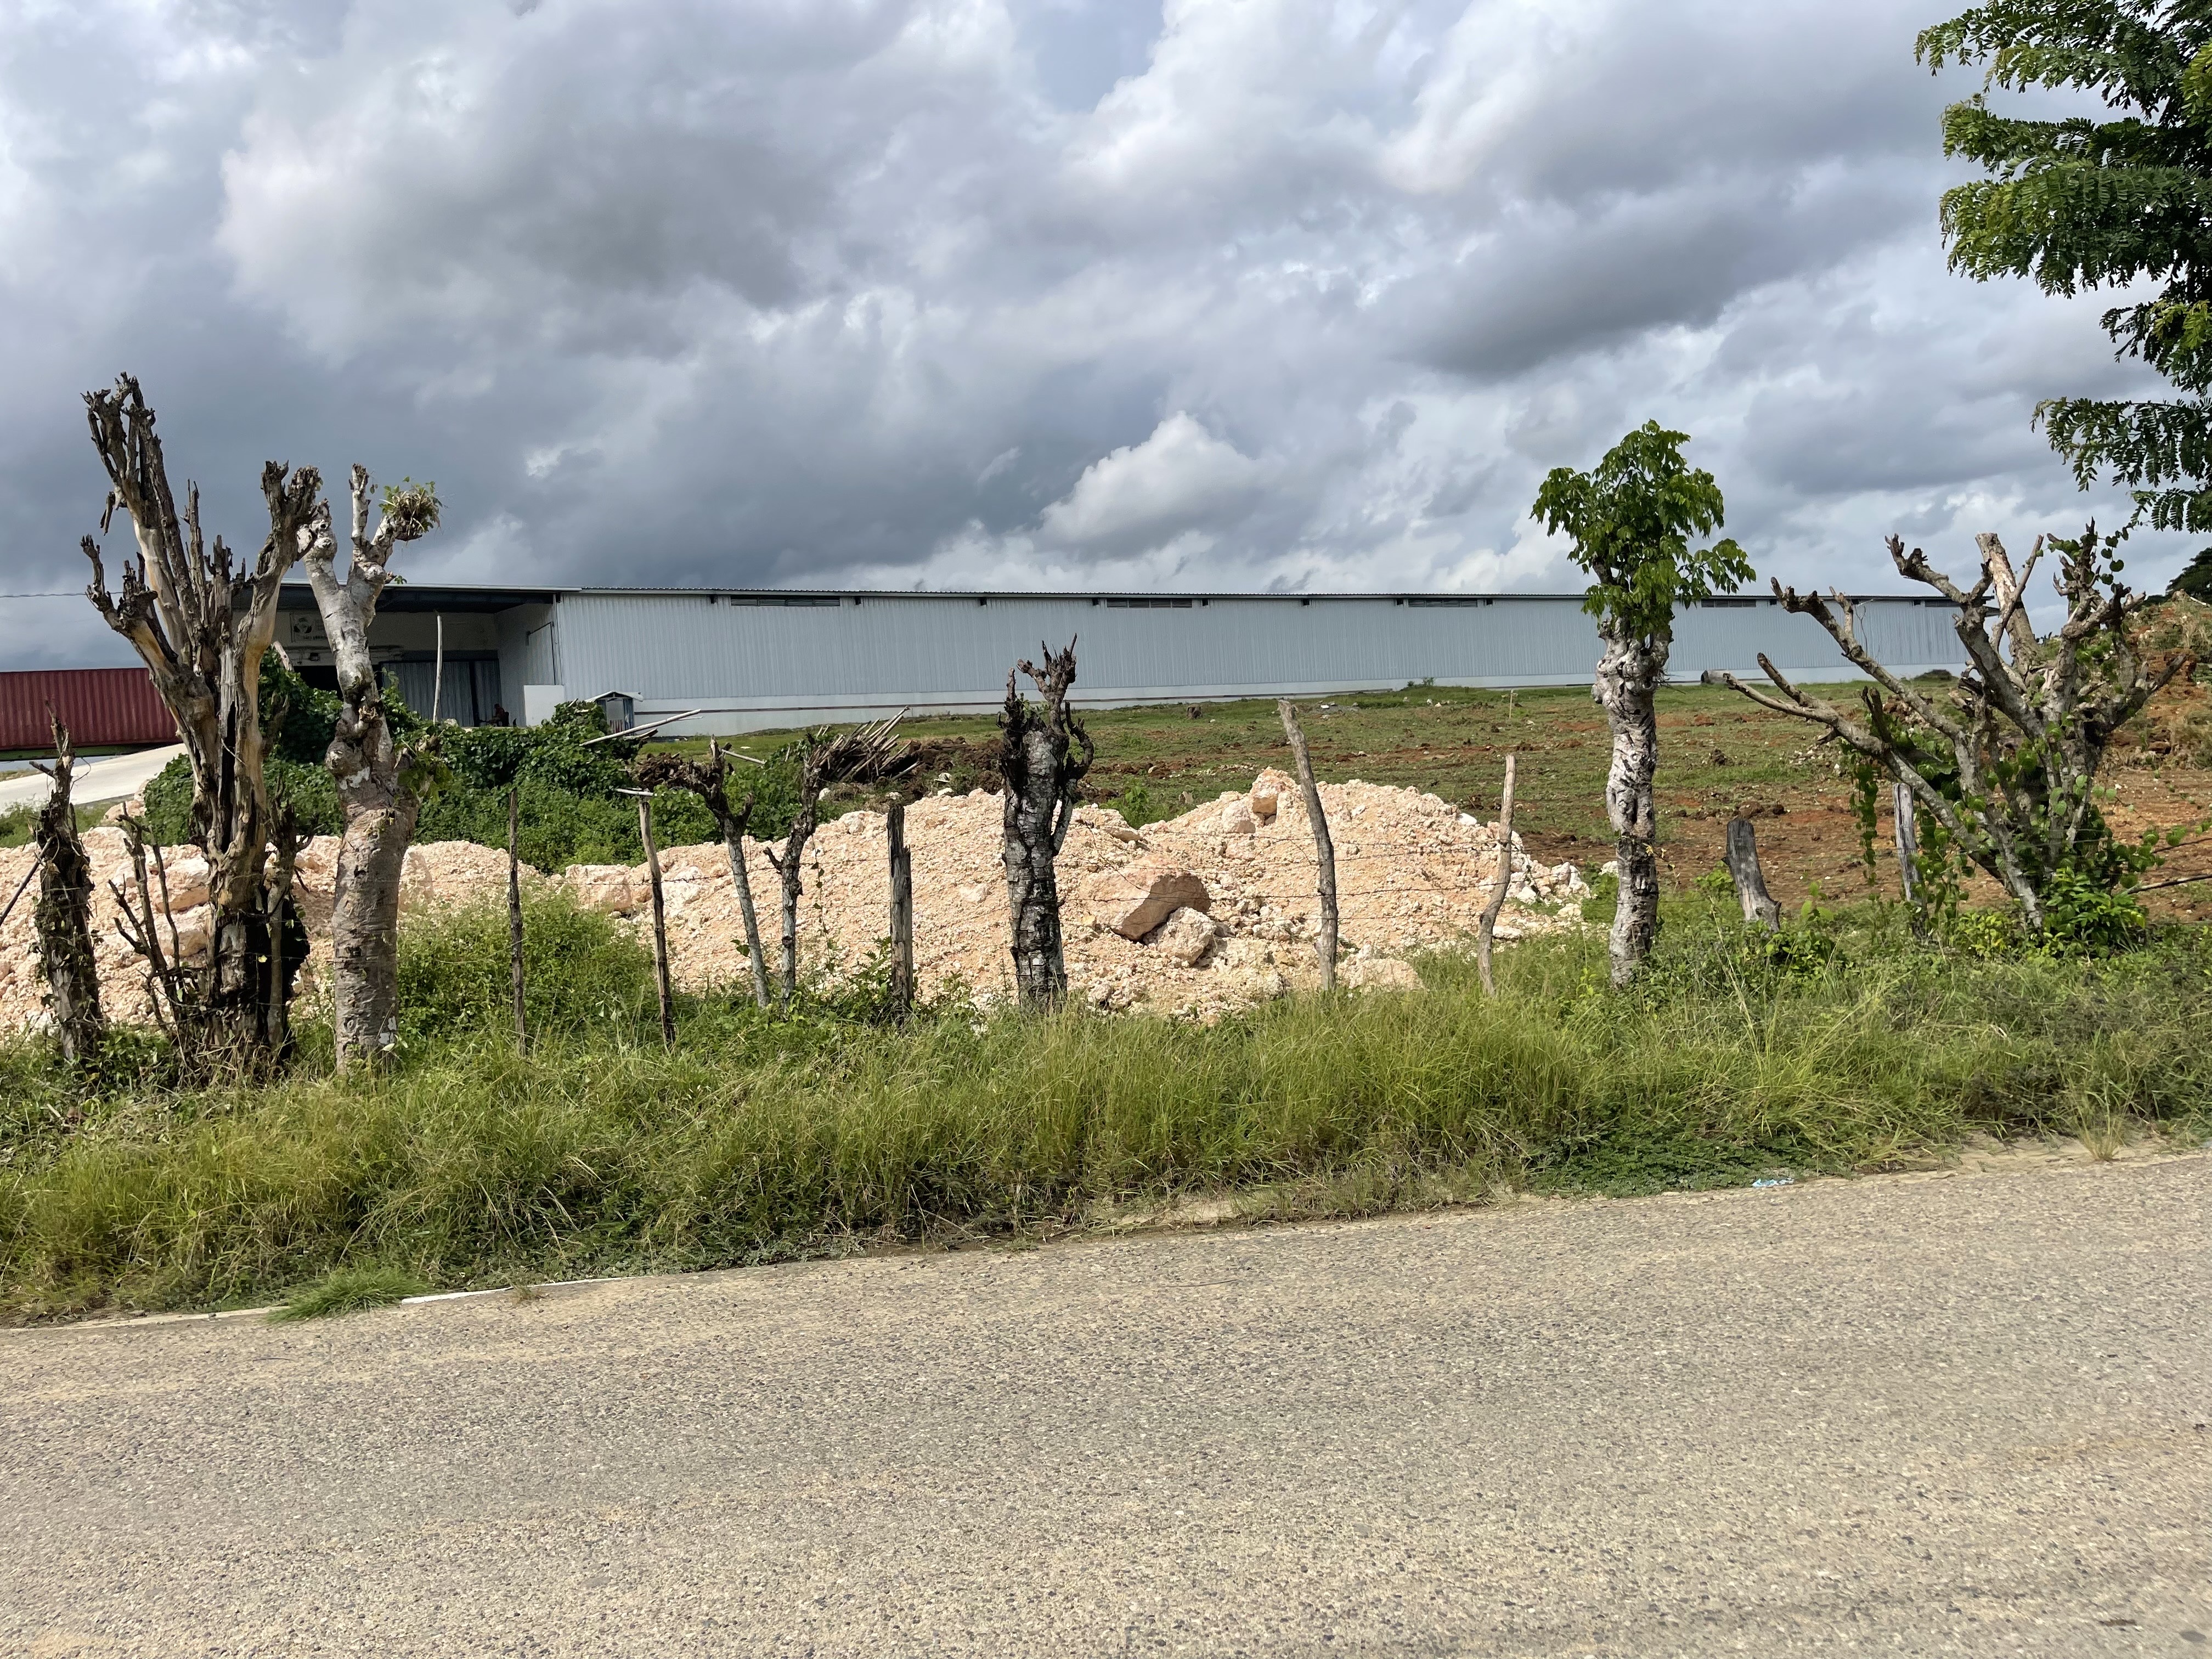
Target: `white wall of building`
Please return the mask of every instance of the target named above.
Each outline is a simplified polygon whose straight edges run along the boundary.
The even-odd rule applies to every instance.
[[[671,732],[726,732],[872,718],[907,708],[917,713],[978,713],[998,708],[1015,662],[1077,641],[1079,701],[1100,705],[1331,693],[1431,680],[1440,684],[1496,686],[1585,684],[1599,652],[1594,623],[1577,596],[1381,597],[707,593],[585,590],[501,617],[501,671],[507,685],[558,684],[576,699],[618,690],[635,696],[639,720],[700,709]],[[1685,681],[1712,668],[1756,676],[1762,650],[1792,678],[1817,683],[1858,678],[1818,625],[1762,597],[1687,609],[1678,620],[1671,677]],[[1963,665],[1949,608],[1909,599],[1863,600],[1861,630],[1877,658],[1907,674]]]

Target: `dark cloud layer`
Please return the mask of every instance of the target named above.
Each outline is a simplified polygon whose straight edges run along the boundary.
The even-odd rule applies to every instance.
[[[1917,70],[1909,44],[1932,14],[1901,3],[1595,0],[0,0],[0,587],[75,587],[101,490],[76,396],[127,366],[144,378],[172,448],[234,543],[258,544],[254,482],[264,458],[436,478],[451,513],[415,573],[468,580],[1557,589],[1572,574],[1524,513],[1545,467],[1588,462],[1626,427],[1654,415],[1692,432],[1763,574],[1883,587],[1881,535],[1895,526],[1960,558],[1977,528],[2026,538],[2116,504],[2080,495],[2028,423],[2040,397],[2142,385],[2094,330],[2102,295],[2070,304],[1949,276],[1935,234],[1937,110],[1972,82]],[[11,666],[118,659],[81,602],[0,602],[0,659]],[[2149,545],[2135,568],[2161,574],[2183,550]]]

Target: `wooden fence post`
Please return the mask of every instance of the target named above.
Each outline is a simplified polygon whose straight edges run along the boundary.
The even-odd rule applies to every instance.
[[[519,1049],[528,1048],[525,996],[524,925],[520,894],[519,869],[519,787],[511,784],[507,795],[508,836],[507,842],[507,901],[512,994],[515,1034]]]
[[[1919,901],[1919,882],[1917,864],[1917,840],[1914,799],[1908,786],[1900,781],[1893,783],[1894,833],[1904,896],[1908,903],[1917,905]]]
[[[1321,927],[1316,941],[1323,991],[1335,988],[1339,921],[1334,848],[1305,741],[1291,701],[1279,700],[1279,710],[1292,750],[1316,849]]]
[[[1780,905],[1771,896],[1765,886],[1757,850],[1754,829],[1750,820],[1740,816],[1732,819],[1728,826],[1725,861],[1735,884],[1745,921],[1772,930],[1779,926]]]
[[[914,914],[910,852],[905,842],[904,804],[893,804],[885,813],[889,844],[890,968],[890,998],[896,1018],[904,1022],[915,1005],[916,990],[914,954]]]
[[[665,926],[665,908],[660,869],[651,824],[651,791],[623,790],[617,792],[632,795],[637,799],[641,836],[646,856],[650,892],[653,936],[660,1028],[665,1047],[673,1048],[672,1000]]]
[[[1512,875],[1512,821],[1516,764],[1516,756],[1510,751],[1506,758],[1498,826],[1498,855],[1494,889],[1480,916],[1477,938],[1477,960],[1480,977],[1486,995],[1496,995],[1492,971],[1492,946],[1494,929],[1506,898]]]

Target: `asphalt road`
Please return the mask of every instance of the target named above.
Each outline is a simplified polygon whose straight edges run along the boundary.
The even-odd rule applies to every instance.
[[[412,1306],[305,1327],[210,1320],[0,1335],[0,1655],[2200,1655],[2212,1625],[2212,1159],[1499,1209],[1326,1227],[1163,1236],[1007,1253],[880,1259]]]
[[[185,751],[182,743],[124,754],[82,758],[73,774],[71,799],[79,807],[128,799],[138,793],[174,758]],[[45,801],[52,783],[43,774],[27,770],[21,775],[9,775],[0,784],[0,811],[19,805],[37,806]]]

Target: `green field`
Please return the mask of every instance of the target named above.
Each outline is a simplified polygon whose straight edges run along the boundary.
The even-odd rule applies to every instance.
[[[1479,816],[1495,815],[1506,753],[1519,754],[1516,825],[1542,856],[1597,863],[1611,856],[1602,793],[1611,739],[1587,686],[1499,691],[1419,686],[1304,700],[1299,705],[1316,773],[1326,782],[1357,779],[1430,791]],[[1662,843],[1689,849],[1719,841],[1724,822],[1741,805],[1770,805],[1791,794],[1844,810],[1844,783],[1803,757],[1816,733],[1721,688],[1671,687],[1661,693]],[[1245,784],[1263,767],[1289,768],[1291,757],[1273,701],[1255,700],[1188,705],[1095,710],[1084,717],[1099,750],[1085,793],[1139,822],[1175,815]],[[979,718],[908,720],[902,731],[957,757],[948,769],[955,787],[989,782],[994,720]],[[766,732],[729,741],[731,746],[760,757],[772,753],[790,734]],[[1698,852],[1680,876],[1684,882],[1710,866]],[[671,745],[704,751],[703,739]]]

